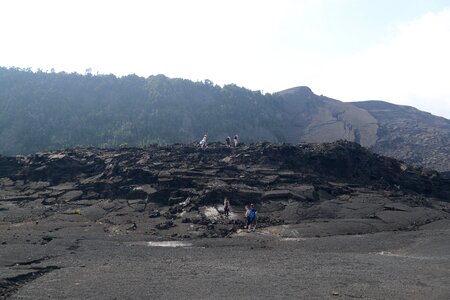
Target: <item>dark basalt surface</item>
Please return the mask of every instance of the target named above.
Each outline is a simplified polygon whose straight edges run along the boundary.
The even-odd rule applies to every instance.
[[[109,293],[97,297],[112,297],[126,291],[140,291],[142,298],[152,294],[145,288],[135,289],[137,282],[120,279],[126,286],[110,284],[108,280],[116,280],[114,276],[135,276],[136,267],[147,266],[140,276],[155,276],[164,281],[164,274],[146,264],[149,259],[164,272],[176,272],[180,268],[191,268],[189,272],[197,272],[196,262],[206,257],[220,268],[226,266],[217,261],[220,255],[230,255],[233,264],[240,264],[240,258],[255,250],[259,267],[270,257],[281,261],[269,265],[271,280],[277,280],[278,264],[285,259],[293,259],[290,250],[304,257],[305,252],[293,244],[280,244],[278,238],[295,241],[311,238],[304,246],[314,253],[317,245],[324,243],[319,249],[325,260],[328,252],[357,247],[361,252],[377,251],[399,247],[404,243],[415,245],[407,235],[396,245],[395,231],[414,231],[414,239],[421,239],[421,229],[431,230],[440,244],[432,249],[435,256],[443,248],[441,229],[448,227],[450,207],[450,181],[434,171],[408,166],[399,161],[374,154],[354,143],[340,141],[326,144],[253,144],[230,148],[215,143],[203,150],[194,145],[151,146],[146,148],[128,148],[113,150],[91,148],[73,149],[13,157],[0,157],[0,300],[22,292],[18,297],[91,297],[96,285],[105,285]],[[196,243],[197,251],[186,259],[184,250],[148,251],[144,249],[149,241],[175,240]],[[244,204],[254,203],[258,211],[258,230],[249,233],[243,229]],[[177,297],[186,292],[180,288],[166,292],[157,290],[160,296]],[[302,295],[335,295],[327,290],[302,290]],[[225,217],[222,204],[225,196],[231,201],[231,216]],[[83,281],[86,277],[92,288],[75,288],[73,280]],[[114,272],[104,278],[97,275],[102,268],[114,268]],[[399,296],[397,292],[375,292],[372,297]],[[375,234],[377,238],[364,237],[362,244],[357,241],[362,234]],[[330,267],[341,273],[341,264],[332,262]],[[52,287],[62,275],[62,289]],[[200,288],[197,293],[189,294],[192,298],[204,296]],[[212,276],[206,273],[198,279],[203,282]],[[375,255],[376,260],[384,260],[384,252]],[[295,272],[287,273],[296,283]],[[120,271],[123,265],[134,271]],[[173,270],[167,262],[173,260],[175,264]],[[358,286],[348,289],[354,294]],[[236,284],[229,281],[229,286],[235,288]],[[144,261],[137,262],[136,254]],[[345,243],[351,238],[351,247]],[[300,264],[297,271],[306,266]],[[296,294],[299,290],[287,290]],[[309,283],[313,288],[316,280]],[[291,262],[299,265],[298,259]]]

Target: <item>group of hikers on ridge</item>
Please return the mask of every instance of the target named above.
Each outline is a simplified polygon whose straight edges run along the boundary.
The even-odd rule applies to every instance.
[[[238,135],[235,135],[232,142],[230,136],[227,137],[225,141],[226,145],[230,148],[233,147],[237,147],[238,143],[239,145],[239,140]],[[207,134],[205,134],[202,139],[199,143],[200,147],[203,149],[207,148]]]
[[[249,204],[251,205],[245,205],[244,222],[244,228],[249,230],[253,230],[253,232],[256,228],[257,222],[256,213],[256,209],[253,204]],[[224,200],[224,213],[226,217],[228,217],[231,209],[230,203],[227,197],[225,197]]]
[[[239,135],[235,135],[233,141],[233,146],[236,147],[237,147],[238,143],[239,143],[238,136]],[[231,139],[229,135],[228,137],[227,135],[226,142],[227,147],[232,147]]]

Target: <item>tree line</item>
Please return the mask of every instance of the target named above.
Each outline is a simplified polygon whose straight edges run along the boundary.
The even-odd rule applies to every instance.
[[[249,142],[262,141],[284,141],[282,107],[277,94],[263,94],[259,91],[252,91],[232,84],[221,87],[208,80],[198,82],[182,79],[172,79],[162,75],[151,76],[147,78],[131,75],[120,77],[112,75],[96,75],[59,72],[37,72],[14,68],[0,68],[0,154],[5,155],[22,154],[80,146],[113,147],[126,143],[131,146],[143,146],[154,143],[165,144],[179,142],[185,143],[196,142],[207,132],[209,140],[225,140],[226,136],[238,134],[242,140]]]

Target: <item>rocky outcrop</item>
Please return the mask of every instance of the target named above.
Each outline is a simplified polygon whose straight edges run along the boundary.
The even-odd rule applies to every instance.
[[[40,219],[62,212],[76,213],[89,219],[104,223],[106,231],[117,234],[129,230],[147,230],[151,227],[153,233],[181,237],[226,236],[243,226],[243,205],[253,203],[258,207],[260,226],[304,224],[322,219],[339,220],[342,233],[355,231],[347,229],[358,223],[371,232],[376,231],[408,228],[447,217],[446,202],[450,197],[450,181],[434,171],[408,166],[394,159],[374,154],[355,143],[341,141],[327,144],[276,144],[262,143],[229,148],[219,144],[213,144],[203,151],[195,145],[150,146],[145,148],[130,148],[115,150],[89,148],[58,151],[13,158],[1,157],[0,172],[0,221],[15,222],[22,220],[23,212],[18,213],[21,207],[34,206],[33,210],[27,212],[28,218]],[[228,197],[232,207],[231,217],[224,217],[222,204],[224,197]]]

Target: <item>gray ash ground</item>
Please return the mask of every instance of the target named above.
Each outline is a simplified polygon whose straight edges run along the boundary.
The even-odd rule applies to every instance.
[[[293,298],[444,299],[450,296],[449,214],[450,181],[434,171],[410,167],[398,161],[371,153],[354,143],[338,142],[327,144],[255,144],[231,149],[216,143],[203,150],[193,145],[155,146],[114,150],[92,149],[74,149],[14,157],[0,157],[0,298],[74,298],[111,299],[131,298]],[[258,211],[258,228],[254,233],[243,230],[244,204],[254,203]],[[231,200],[232,214],[224,217],[222,204],[225,196]]]

